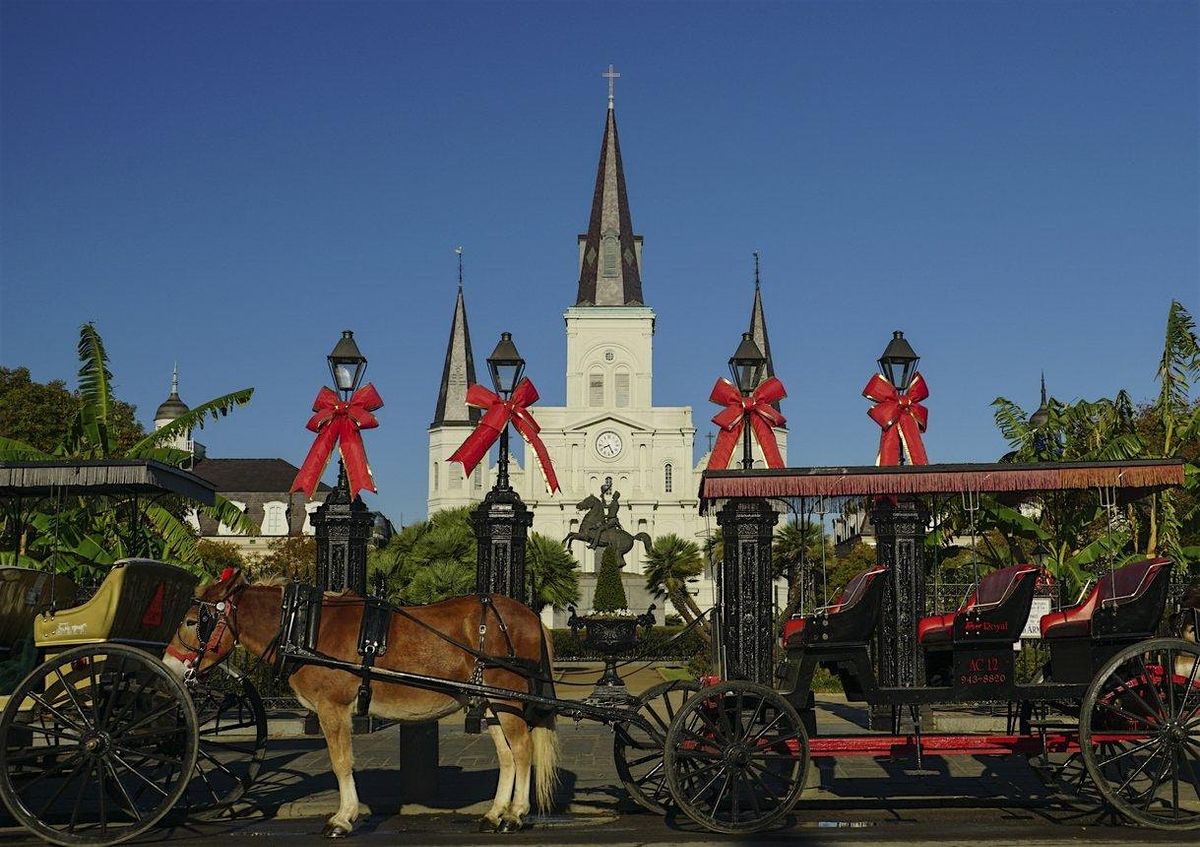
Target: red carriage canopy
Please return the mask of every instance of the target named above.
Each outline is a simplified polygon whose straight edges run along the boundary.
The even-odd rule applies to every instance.
[[[916,465],[885,467],[873,466],[823,467],[704,471],[699,494],[702,504],[729,498],[764,497],[829,497],[882,495],[954,494],[962,492],[1005,494],[1031,492],[1116,488],[1127,501],[1161,489],[1184,484],[1184,465],[1181,460],[1153,459],[1124,461],[1023,464],[981,463]]]

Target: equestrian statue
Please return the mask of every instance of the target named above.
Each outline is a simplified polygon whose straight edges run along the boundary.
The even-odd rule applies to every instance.
[[[640,532],[635,535],[629,533],[621,526],[619,517],[620,493],[612,490],[612,477],[606,477],[598,499],[594,494],[577,503],[577,509],[585,512],[578,530],[570,532],[563,541],[563,545],[569,549],[575,541],[585,541],[590,549],[612,547],[623,561],[626,554],[631,551],[636,541],[641,540],[648,552],[652,543],[651,537],[645,532]]]

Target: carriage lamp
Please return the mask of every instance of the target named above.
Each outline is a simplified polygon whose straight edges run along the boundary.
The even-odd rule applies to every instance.
[[[761,380],[766,361],[765,357],[759,349],[749,332],[745,332],[738,347],[733,355],[729,360],[729,367],[735,383],[742,395],[749,395],[757,388]]]
[[[488,366],[495,390],[506,399],[511,395],[522,376],[526,361],[520,356],[509,332],[502,332],[500,340],[487,360]]]
[[[1051,554],[1051,552],[1040,539],[1032,550],[1030,554],[1034,564],[1040,569],[1044,569]]]
[[[346,400],[359,388],[368,361],[362,354],[355,341],[351,330],[344,330],[341,337],[327,358],[335,386]]]
[[[899,392],[907,389],[915,372],[919,357],[905,338],[902,331],[893,331],[893,337],[878,360],[880,372]]]
[[[743,396],[749,396],[761,382],[766,362],[766,358],[753,340],[751,333],[745,332],[738,347],[729,361],[730,370],[737,388]],[[747,420],[743,428],[743,469],[751,469],[753,465],[751,438],[751,427]]]

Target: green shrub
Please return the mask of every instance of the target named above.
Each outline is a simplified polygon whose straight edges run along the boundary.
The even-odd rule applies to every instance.
[[[599,613],[613,612],[627,607],[627,600],[621,577],[621,572],[624,563],[622,558],[612,546],[606,546],[604,550],[597,578],[595,592],[593,599],[593,611]]]
[[[693,630],[677,640],[671,640],[685,628],[681,626],[661,627],[655,626],[647,637],[640,637],[632,655],[647,659],[687,661],[698,655],[708,655],[710,651],[709,643],[703,635]],[[552,632],[555,662],[589,660],[601,660],[603,656],[588,646],[583,638],[576,638],[569,629],[554,629]]]

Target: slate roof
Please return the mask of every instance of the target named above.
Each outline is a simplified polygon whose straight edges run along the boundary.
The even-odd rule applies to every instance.
[[[615,111],[610,104],[607,114],[589,224],[584,244],[576,305],[617,306],[644,305],[636,243],[638,239],[633,232],[615,118]],[[601,248],[604,236],[616,234],[619,252],[615,274],[605,275]]]
[[[288,492],[299,470],[295,465],[281,458],[206,458],[195,463],[192,473],[211,483],[218,492]],[[321,482],[317,488],[321,491],[330,491],[331,487]]]
[[[751,314],[749,331],[755,343],[766,358],[766,363],[763,377],[764,381],[776,375],[773,362],[762,299],[760,284],[756,266],[755,291]],[[778,401],[771,405],[780,412],[780,404]]]
[[[481,410],[466,404],[466,394],[468,386],[477,381],[467,319],[463,290],[460,284],[454,310],[435,412],[431,427],[447,425],[473,425],[479,422]]]

